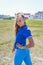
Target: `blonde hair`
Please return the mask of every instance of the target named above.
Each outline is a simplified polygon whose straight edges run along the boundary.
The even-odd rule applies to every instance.
[[[17,33],[19,28],[20,28],[17,24],[17,20],[15,23],[15,36]],[[23,13],[17,13],[16,16],[19,17],[20,16],[25,19],[25,17]],[[24,22],[24,25],[26,25],[26,22]]]

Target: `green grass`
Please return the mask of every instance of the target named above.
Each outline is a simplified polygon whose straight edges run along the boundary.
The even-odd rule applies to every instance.
[[[43,20],[27,20],[27,24],[31,27],[43,27]]]
[[[0,65],[13,65],[13,56],[15,52],[12,54],[12,52],[11,52],[13,47],[14,39],[15,38],[14,33],[14,25],[15,21],[13,20],[0,20]],[[39,65],[37,64],[42,65],[43,65],[43,61],[42,63],[43,60],[38,60],[38,57],[41,58],[43,58],[43,20],[26,20],[26,22],[28,26],[31,30],[35,44],[35,47],[33,48],[31,48],[31,56],[33,64],[34,65]],[[28,39],[27,42],[28,44]],[[37,58],[35,58],[36,56]],[[3,61],[3,62],[2,63],[2,61]],[[23,65],[24,65],[24,64],[23,63]]]

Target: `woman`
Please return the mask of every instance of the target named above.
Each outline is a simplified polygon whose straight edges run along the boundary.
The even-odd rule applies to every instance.
[[[26,65],[32,65],[32,63],[30,55],[30,49],[28,49],[34,47],[34,43],[30,29],[28,29],[28,26],[26,24],[25,18],[23,14],[19,13],[17,13],[16,18],[15,31],[16,35],[15,39],[16,37],[14,44],[14,46],[12,52],[16,50],[16,52],[14,56],[14,65],[21,65],[22,63],[22,61],[24,61]],[[30,40],[29,41],[29,42],[26,46],[26,39]]]

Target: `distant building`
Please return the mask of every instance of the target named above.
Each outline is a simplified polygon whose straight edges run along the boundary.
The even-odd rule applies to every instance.
[[[40,11],[36,13],[35,14],[33,18],[34,19],[43,19],[43,11]]]
[[[24,13],[25,18],[29,19],[33,19],[33,15],[32,15],[29,13]]]
[[[7,19],[11,19],[9,20],[14,19],[14,17],[9,15],[0,15],[0,20]]]
[[[38,12],[33,15],[32,15],[29,13],[24,13],[25,18],[31,20],[33,19],[40,20],[40,19],[43,20],[43,11],[38,11]],[[14,16],[6,15],[0,15],[0,20],[5,19],[15,19],[15,17],[16,13]]]

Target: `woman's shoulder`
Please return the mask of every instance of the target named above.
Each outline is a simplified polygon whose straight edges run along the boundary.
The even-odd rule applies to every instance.
[[[29,30],[30,30],[29,26],[27,24],[23,29],[24,31]]]

